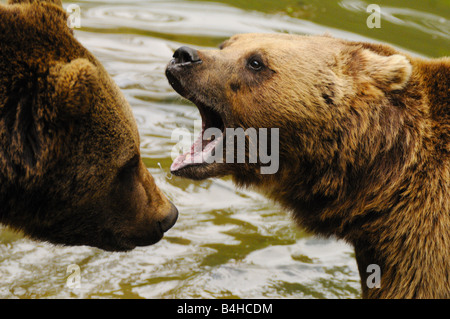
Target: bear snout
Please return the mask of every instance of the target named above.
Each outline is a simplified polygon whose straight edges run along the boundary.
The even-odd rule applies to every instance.
[[[159,220],[159,225],[161,229],[162,233],[164,233],[174,226],[178,218],[178,210],[174,204],[170,202],[171,206],[170,210],[169,211],[165,217],[160,222]]]
[[[197,80],[202,78],[201,74],[204,69],[205,65],[204,57],[200,51],[186,46],[182,46],[175,51],[171,60],[168,64],[165,71],[166,78],[168,79],[169,83],[176,92],[182,96],[188,99],[191,94],[196,91],[195,88]]]
[[[198,51],[192,48],[186,46],[182,46],[174,52],[173,57],[172,63],[174,64],[183,65],[188,65],[194,63],[201,63],[202,61],[198,55]]]

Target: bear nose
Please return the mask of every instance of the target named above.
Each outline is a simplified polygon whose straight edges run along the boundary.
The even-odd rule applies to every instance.
[[[198,55],[198,51],[189,47],[185,46],[182,46],[174,52],[173,56],[175,64],[185,64],[197,62],[201,62],[201,60]]]
[[[163,232],[167,232],[176,222],[178,218],[178,209],[171,203],[171,207],[169,212],[165,218],[161,221],[160,220],[160,225],[161,229]]]

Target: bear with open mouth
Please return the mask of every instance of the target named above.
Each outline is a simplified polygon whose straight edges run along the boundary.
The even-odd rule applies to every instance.
[[[292,212],[297,224],[316,234],[342,239],[353,245],[361,278],[362,296],[366,298],[450,298],[450,137],[450,58],[429,60],[413,57],[386,45],[347,41],[327,36],[303,36],[280,34],[242,34],[234,36],[222,44],[219,50],[197,50],[187,47],[178,48],[167,67],[166,76],[174,89],[197,106],[202,118],[203,132],[190,151],[176,158],[171,168],[172,174],[197,180],[230,175],[238,186],[253,186]],[[274,174],[263,174],[260,160],[250,161],[251,139],[246,134],[245,162],[236,161],[221,148],[229,128],[247,131],[254,128],[260,141],[262,137],[260,129],[267,128],[270,135],[276,130],[278,144],[270,149],[277,152],[278,165]],[[380,266],[381,276],[379,287],[371,288],[367,285],[368,267],[374,264]],[[205,137],[204,132],[215,127],[216,133]],[[265,136],[264,141],[272,140],[270,136]],[[210,161],[212,155],[218,160]]]

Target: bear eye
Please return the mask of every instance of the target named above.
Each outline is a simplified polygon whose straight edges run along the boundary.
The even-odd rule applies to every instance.
[[[264,64],[262,62],[259,58],[254,57],[250,59],[249,59],[248,63],[248,67],[253,70],[255,71],[259,71],[263,68]]]

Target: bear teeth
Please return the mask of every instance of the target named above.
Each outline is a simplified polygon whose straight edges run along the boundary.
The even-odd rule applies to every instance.
[[[212,163],[215,159],[213,156],[213,151],[223,140],[223,134],[213,140],[209,138],[209,142],[204,147],[202,142],[203,132],[199,137],[194,143],[191,147],[190,152],[180,155],[175,159],[170,168],[172,172],[176,171],[188,166],[208,163]]]

